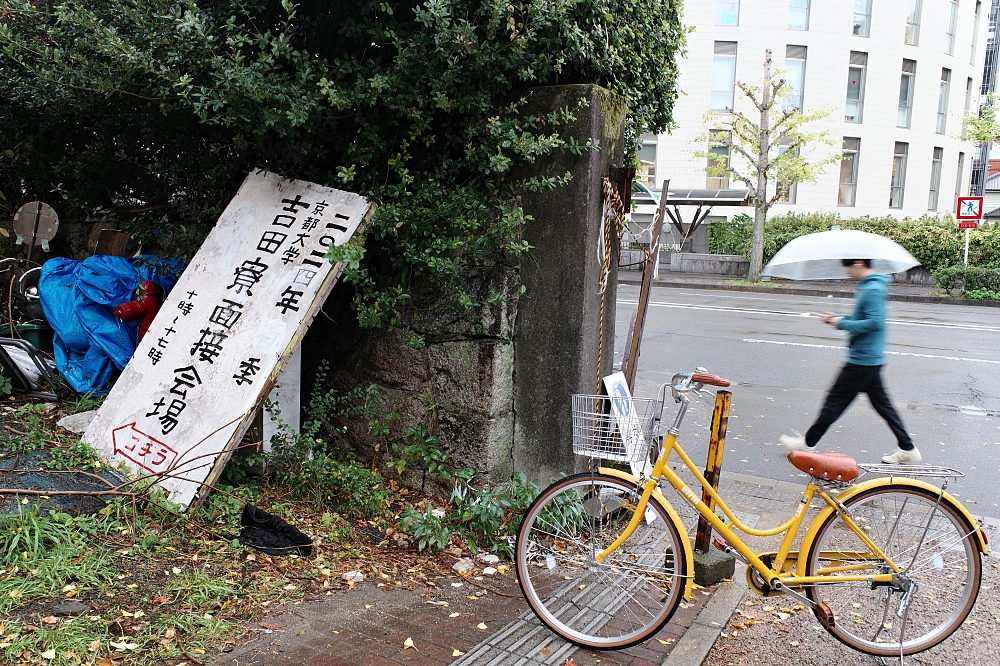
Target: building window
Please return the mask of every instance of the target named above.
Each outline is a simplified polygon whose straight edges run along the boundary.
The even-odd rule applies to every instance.
[[[921,0],[909,0],[909,8],[907,13],[904,40],[905,44],[917,45],[919,36],[919,26],[921,10]]]
[[[651,190],[656,188],[655,167],[656,161],[657,142],[655,136],[648,140],[644,135],[638,154],[639,168],[635,178]]]
[[[952,56],[954,53],[955,35],[957,23],[958,8],[959,0],[950,0],[949,7],[949,14],[946,31],[945,49],[945,53]]]
[[[980,22],[981,8],[981,1],[977,0],[975,7],[974,23],[971,44],[970,64],[975,65],[977,40]]]
[[[903,59],[898,105],[897,122],[897,127],[909,128],[911,120],[916,62],[913,60]]]
[[[928,207],[928,211],[937,211],[938,205],[940,182],[943,154],[943,148],[939,147],[934,147],[933,151],[931,177],[929,190]]]
[[[938,108],[936,130],[937,134],[944,134],[946,129],[948,106],[948,101],[950,89],[950,82],[951,70],[942,67],[941,81],[940,82]]]
[[[739,22],[739,0],[717,0],[716,5],[716,25],[738,26]]]
[[[731,138],[728,130],[710,129],[709,148],[711,155],[707,161],[707,167],[728,167],[730,163],[730,146]],[[715,176],[708,173],[706,181],[706,189],[727,189],[729,184],[728,176]]]
[[[788,21],[787,28],[798,30],[808,30],[809,26],[809,22],[810,0],[789,0]]]
[[[787,45],[785,63],[786,74],[785,78],[788,85],[788,95],[782,102],[782,108],[787,111],[794,108],[803,109],[803,102],[807,48],[805,46]]]
[[[973,79],[968,77],[967,82],[964,106],[964,115],[968,116],[971,106],[973,83]],[[966,139],[967,129],[964,122],[963,122],[961,138]]]
[[[779,195],[776,201],[795,205],[797,197],[797,182],[793,182],[789,184],[787,193],[781,195],[780,191],[787,183],[778,178],[776,185],[779,191]],[[779,146],[779,155],[787,152],[790,139],[785,138]],[[798,156],[799,152],[797,147],[793,153]]]
[[[846,122],[861,123],[862,119],[864,97],[865,75],[867,60],[867,53],[851,51],[850,56],[850,61],[845,118]]]
[[[714,46],[714,52],[712,82],[711,102],[710,109],[715,110],[732,110],[733,106],[735,81],[737,42],[731,42],[715,41]]]
[[[962,189],[964,165],[964,152],[960,152],[958,156],[957,171],[955,189],[955,195],[953,205],[953,211],[957,205],[957,200],[962,194]]]
[[[860,148],[860,138],[850,137],[844,137],[842,147],[842,159],[840,171],[840,180],[838,198],[838,206],[851,206],[855,205],[858,170],[858,160]]]
[[[889,207],[900,209],[903,207],[903,201],[906,167],[908,148],[908,143],[902,142],[895,142],[890,192],[890,198]]]
[[[853,34],[856,36],[869,37],[871,6],[871,0],[855,0],[854,4],[853,21]]]

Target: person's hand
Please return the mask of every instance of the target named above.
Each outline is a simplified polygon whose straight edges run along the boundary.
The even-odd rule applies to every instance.
[[[837,327],[842,316],[832,312],[824,312],[822,315],[823,322],[833,327]]]

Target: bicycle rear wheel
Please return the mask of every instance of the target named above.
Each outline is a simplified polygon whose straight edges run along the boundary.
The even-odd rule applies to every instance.
[[[568,641],[593,649],[606,650],[626,648],[650,638],[667,622],[681,601],[687,564],[678,527],[659,503],[650,500],[648,512],[634,534],[600,564],[594,557],[615,540],[629,523],[642,492],[635,484],[611,476],[587,473],[564,478],[545,489],[527,511],[518,534],[515,557],[519,583],[530,607],[547,627]]]
[[[912,654],[926,650],[949,637],[969,615],[977,597],[981,579],[981,560],[973,529],[953,505],[932,491],[905,485],[889,485],[863,492],[845,502],[853,520],[880,549],[902,570],[901,575],[916,585],[910,598],[904,627],[899,611],[906,595],[904,588],[892,586],[875,586],[866,582],[848,582],[808,586],[807,593],[813,601],[828,603],[837,621],[828,631],[839,640],[854,649],[878,656],[899,656],[901,628],[903,653]],[[890,567],[870,550],[841,518],[839,513],[834,513],[825,520],[810,548],[806,567],[807,575],[873,575],[891,573]]]

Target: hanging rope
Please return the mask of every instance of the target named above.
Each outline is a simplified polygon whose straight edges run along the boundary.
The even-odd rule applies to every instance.
[[[607,281],[612,269],[612,234],[614,232],[618,247],[618,256],[614,258],[616,265],[620,259],[621,241],[625,231],[625,205],[608,177],[603,179],[603,192],[604,196],[601,244],[602,265],[599,277],[599,285],[601,297],[600,306],[598,356],[595,373],[596,377],[595,394],[600,392],[601,380],[601,369],[600,360],[603,346],[605,305]]]

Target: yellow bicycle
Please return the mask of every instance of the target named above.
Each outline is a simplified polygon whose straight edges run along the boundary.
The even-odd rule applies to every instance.
[[[517,537],[515,560],[519,582],[527,602],[544,624],[567,641],[592,649],[607,650],[629,647],[652,637],[670,618],[684,598],[690,598],[694,572],[692,546],[677,512],[659,491],[665,480],[725,539],[715,543],[745,562],[749,587],[762,596],[788,595],[813,611],[819,621],[835,638],[855,649],[877,656],[900,656],[923,651],[943,641],[961,625],[973,607],[979,590],[987,538],[960,502],[945,491],[948,479],[963,476],[954,469],[926,466],[860,465],[844,454],[799,452],[789,454],[790,463],[811,476],[793,516],[774,529],[753,529],[741,523],[676,441],[691,395],[708,385],[729,386],[729,381],[707,373],[679,374],[660,388],[657,399],[573,395],[574,452],[591,457],[592,471],[563,478],[542,491],[527,511]],[[667,389],[680,408],[646,479],[593,463],[597,460],[648,462],[656,444]],[[716,515],[666,463],[673,452],[713,499],[722,516]],[[734,531],[756,536],[785,535],[777,552],[754,553]],[[797,537],[813,498],[823,501],[796,549]],[[945,480],[937,487],[920,478],[935,477]]]

